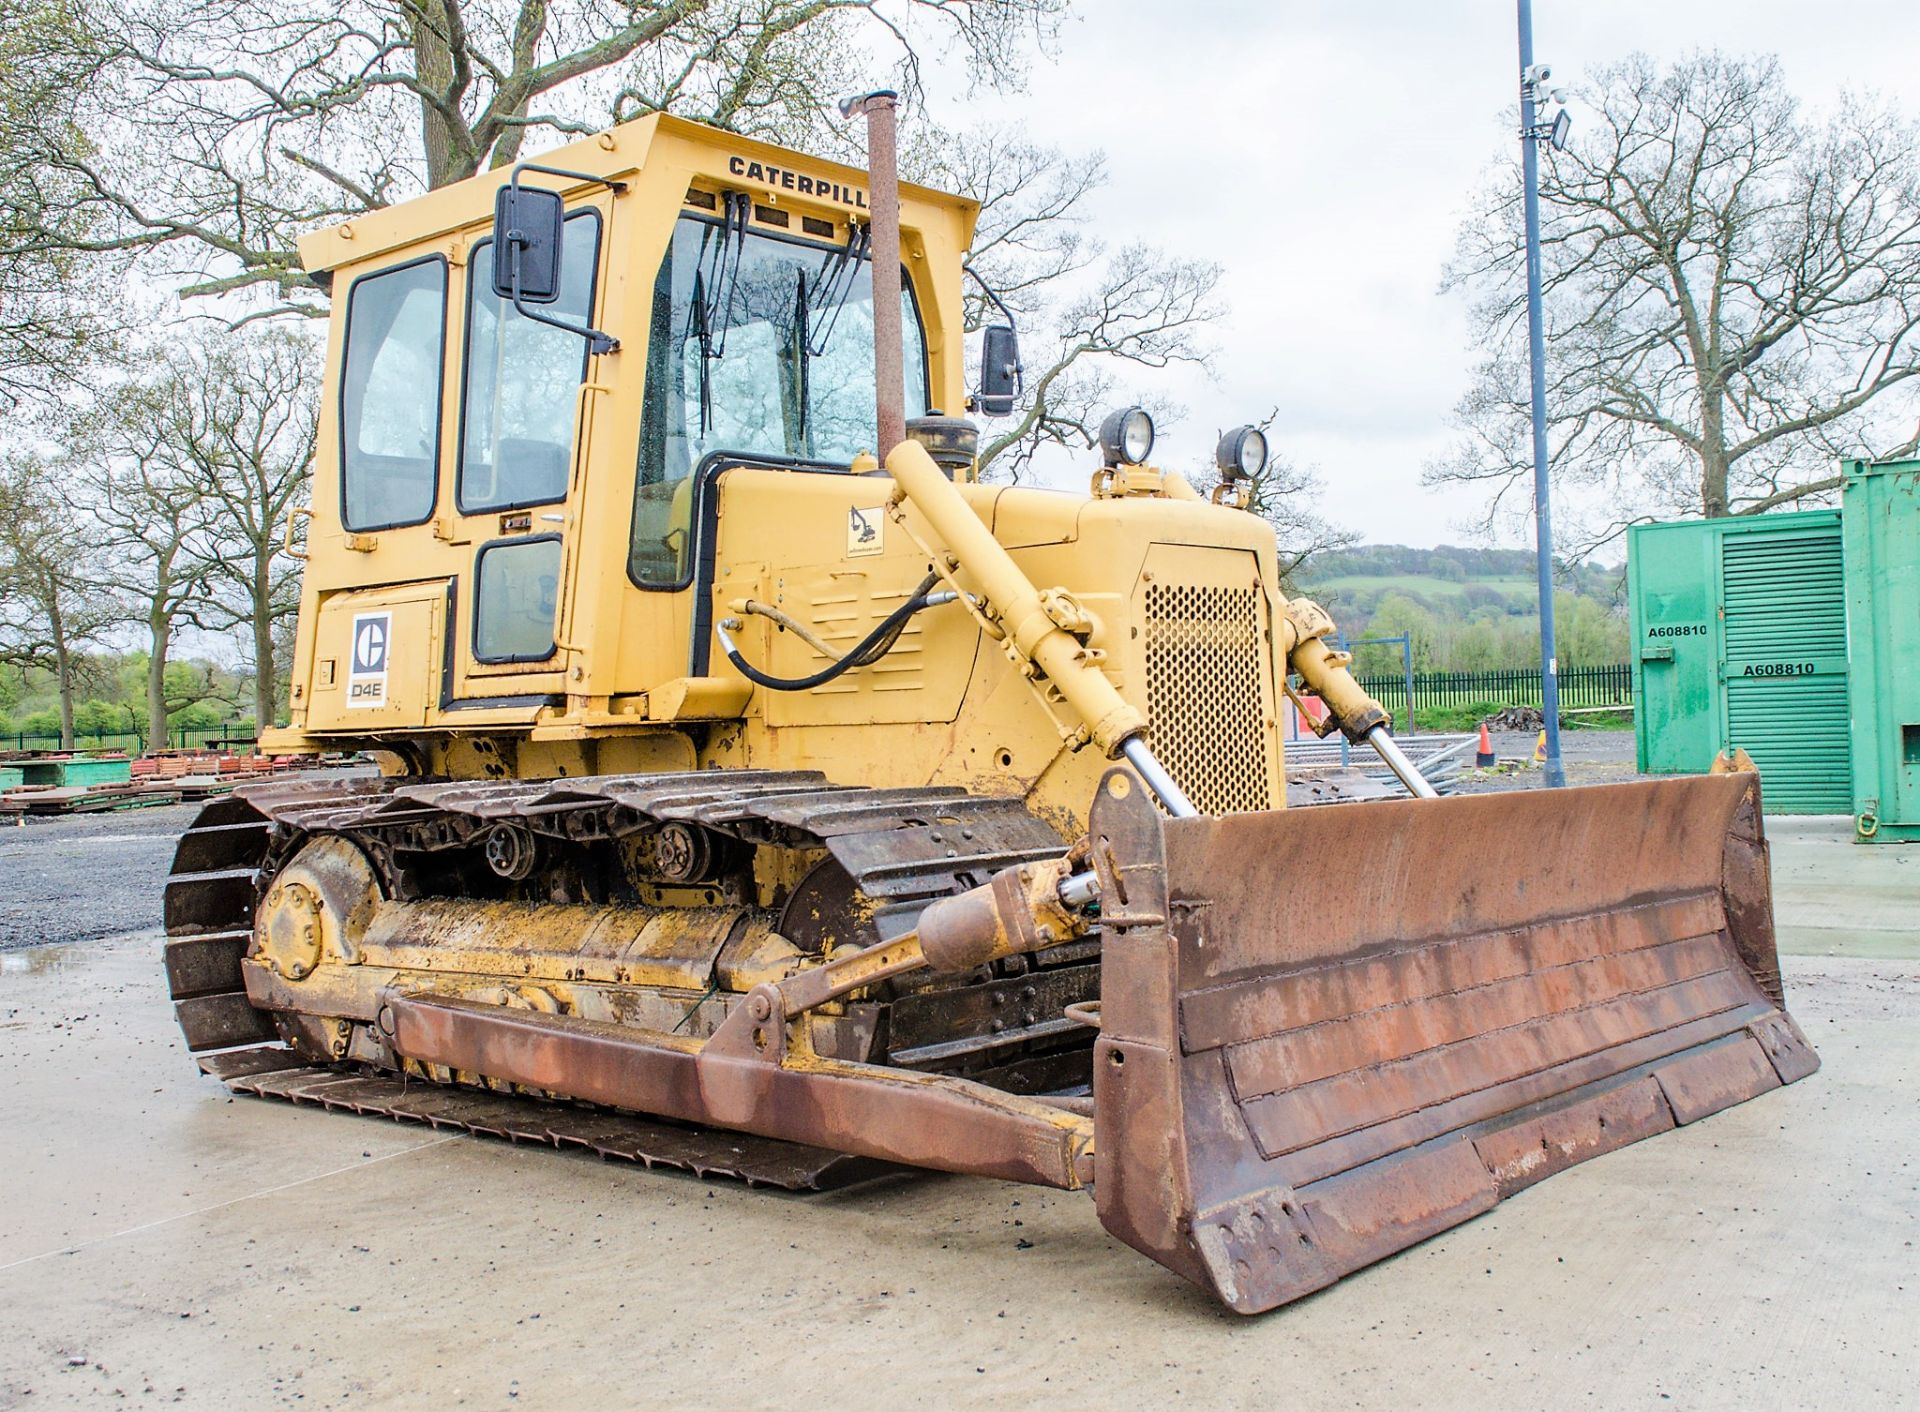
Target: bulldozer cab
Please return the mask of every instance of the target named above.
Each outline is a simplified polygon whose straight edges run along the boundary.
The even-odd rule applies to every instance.
[[[620,714],[618,700],[706,672],[710,624],[696,580],[712,564],[717,476],[736,465],[838,472],[875,447],[871,271],[865,175],[667,117],[651,117],[563,149],[523,172],[473,180],[306,238],[301,255],[336,295],[291,711],[296,732],[379,737],[439,727],[531,726],[556,712]],[[910,188],[905,192],[902,297],[905,403],[911,416],[962,401],[956,288],[974,211],[966,200]],[[527,259],[528,201],[513,232],[495,218],[515,189],[541,198],[540,249]]]

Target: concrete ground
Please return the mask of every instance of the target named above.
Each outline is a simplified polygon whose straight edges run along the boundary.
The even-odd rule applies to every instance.
[[[1848,846],[1844,821],[1774,821],[1776,887],[1791,1006],[1825,1061],[1812,1079],[1556,1176],[1469,1223],[1273,1315],[1240,1320],[1104,1234],[1087,1197],[935,1175],[806,1199],[228,1095],[195,1073],[168,1015],[152,931],[0,954],[0,1081],[8,1095],[0,1138],[0,1408],[172,1404],[193,1407],[689,1407],[1025,1405],[1056,1398],[1093,1406],[1881,1407],[1920,1397],[1920,848]],[[76,918],[144,873],[114,829],[85,844],[61,823],[36,841],[102,860],[62,903]],[[24,877],[9,837],[0,888]]]

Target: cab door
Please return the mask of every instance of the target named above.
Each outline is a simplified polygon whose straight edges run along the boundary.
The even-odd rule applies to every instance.
[[[443,711],[506,705],[558,704],[564,698],[567,650],[564,622],[577,553],[578,508],[595,398],[587,395],[593,371],[587,340],[570,330],[591,328],[597,318],[608,217],[605,198],[582,200],[570,208],[564,224],[560,297],[538,311],[570,327],[563,328],[526,316],[492,291],[494,240],[483,237],[470,248],[459,338],[459,410],[455,435],[452,541],[470,556],[448,589]]]

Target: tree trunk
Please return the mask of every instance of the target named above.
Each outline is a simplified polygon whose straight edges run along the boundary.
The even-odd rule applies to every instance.
[[[453,59],[447,39],[448,26],[443,6],[448,0],[422,0],[417,6],[409,8],[416,77],[437,94],[451,96],[453,77]],[[426,158],[428,187],[437,188],[471,174],[456,151],[455,137],[444,113],[423,97],[421,101],[423,146]]]
[[[535,66],[539,47],[549,16],[548,4],[530,1],[522,4],[516,22],[511,51],[511,74],[525,74]],[[527,130],[523,124],[515,123],[502,132],[494,144],[488,166],[494,170],[506,169],[518,160]],[[512,105],[511,117],[525,119],[532,96],[523,90]]]
[[[170,744],[168,736],[168,716],[165,689],[165,674],[170,647],[170,625],[164,615],[156,611],[150,615],[151,652],[147,675],[148,738],[157,750]]]
[[[517,124],[508,129],[494,146],[488,165],[491,170],[500,170],[511,166],[518,161],[527,130],[524,125]],[[523,99],[515,108],[513,117],[525,119],[529,103]]]
[[[1726,452],[1724,408],[1719,397],[1711,394],[1703,399],[1701,426],[1701,495],[1702,513],[1707,519],[1725,517],[1729,514],[1729,464]]]
[[[64,617],[60,610],[58,587],[50,579],[47,603],[56,661],[56,677],[60,703],[61,733],[61,749],[72,749],[75,743],[73,666],[65,629]]]
[[[266,730],[275,724],[277,687],[277,676],[273,650],[273,624],[268,584],[257,578],[251,626],[255,659],[254,707],[256,732]]]
[[[73,672],[70,656],[63,648],[58,655],[58,673],[61,725],[61,749],[70,750],[76,746]]]

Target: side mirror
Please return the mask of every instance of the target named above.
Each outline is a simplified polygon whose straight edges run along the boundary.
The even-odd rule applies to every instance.
[[[495,294],[503,300],[544,304],[555,303],[560,293],[564,203],[558,192],[508,183],[496,193],[492,285]]]
[[[990,325],[983,330],[980,387],[973,401],[974,409],[984,416],[1002,417],[1012,415],[1023,381],[1016,331],[1008,325]]]

